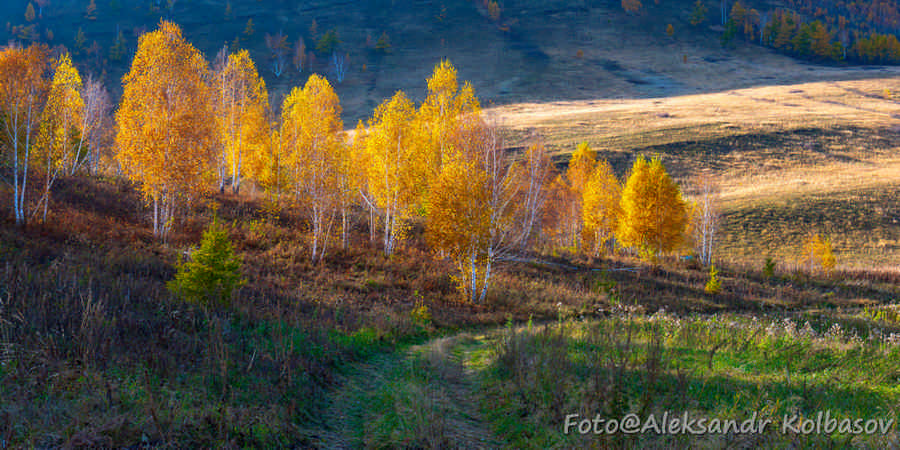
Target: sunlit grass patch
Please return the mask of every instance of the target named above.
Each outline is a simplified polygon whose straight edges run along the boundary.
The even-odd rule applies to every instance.
[[[571,322],[531,328],[511,328],[497,343],[495,363],[486,371],[484,408],[498,434],[519,447],[603,445],[658,446],[686,437],[694,444],[724,445],[737,435],[684,436],[605,434],[584,436],[562,432],[566,414],[619,419],[631,412],[639,416],[688,413],[696,417],[744,420],[753,415],[773,421],[768,433],[742,437],[757,445],[809,445],[815,442],[827,445],[878,445],[897,439],[897,426],[892,427],[887,435],[859,435],[832,433],[811,436],[779,432],[787,416],[812,417],[827,410],[832,418],[900,420],[896,406],[900,396],[900,367],[897,362],[900,355],[899,335],[880,331],[869,321],[864,328],[852,329],[826,317],[802,319],[728,315],[680,317],[659,313],[649,317],[624,314],[583,322]]]

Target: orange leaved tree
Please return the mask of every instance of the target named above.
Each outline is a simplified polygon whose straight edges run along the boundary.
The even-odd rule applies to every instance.
[[[191,202],[202,190],[207,188],[212,178],[212,164],[219,145],[219,136],[213,103],[213,90],[208,82],[210,78],[207,64],[199,51],[184,39],[180,28],[174,23],[161,21],[157,30],[141,36],[131,68],[123,79],[123,96],[116,114],[117,125],[116,144],[118,148],[117,158],[129,179],[140,184],[144,197],[153,207],[153,235],[164,239],[171,229],[178,205]]]

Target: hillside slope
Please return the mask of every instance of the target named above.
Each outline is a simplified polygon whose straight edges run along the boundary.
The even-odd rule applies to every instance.
[[[691,1],[665,2],[636,16],[623,11],[619,1],[505,0],[495,21],[481,3],[462,0],[380,0],[360,2],[341,0],[316,0],[297,3],[278,0],[180,0],[170,10],[163,1],[122,2],[118,0],[97,2],[92,21],[86,13],[89,0],[55,0],[42,9],[32,23],[24,18],[28,0],[10,0],[0,11],[0,19],[8,24],[1,40],[11,38],[15,27],[30,24],[42,40],[71,49],[82,70],[106,74],[113,91],[121,90],[119,84],[140,34],[165,17],[183,26],[186,36],[211,60],[223,44],[235,42],[248,49],[267,80],[273,102],[277,102],[293,87],[302,84],[310,72],[328,73],[342,101],[347,126],[370,115],[375,106],[401,88],[417,99],[424,97],[425,79],[440,58],[449,58],[459,70],[461,79],[470,80],[484,103],[502,104],[602,98],[664,97],[764,85],[886,76],[882,68],[843,68],[816,66],[778,55],[762,47],[746,44],[730,50],[721,48],[718,28],[709,26],[716,11],[710,2],[710,21],[700,27],[690,27]],[[334,29],[339,35],[338,51],[349,56],[346,80],[337,84],[325,52],[316,54],[312,63],[299,73],[288,56],[285,71],[277,78],[271,69],[273,61],[264,36],[283,32],[292,48],[302,36],[309,51],[326,31]],[[119,62],[109,53],[120,33],[126,52]],[[389,52],[376,51],[375,44],[383,34],[390,44]],[[79,47],[75,39],[80,28],[85,42]],[[252,20],[254,33],[244,34],[248,20]],[[665,30],[671,22],[675,33],[670,37]]]

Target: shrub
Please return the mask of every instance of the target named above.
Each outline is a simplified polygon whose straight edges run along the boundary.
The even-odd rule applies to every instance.
[[[432,322],[432,317],[428,307],[421,299],[416,301],[414,308],[410,312],[410,317],[413,323],[420,326],[424,327],[428,327]]]
[[[767,278],[774,278],[774,270],[776,264],[772,257],[768,257],[765,261],[763,269],[763,275]]]
[[[169,289],[189,302],[200,304],[204,307],[215,306],[229,306],[232,292],[246,282],[240,278],[241,258],[235,255],[232,244],[224,227],[219,224],[216,218],[202,235],[200,248],[193,253],[190,260],[178,265],[176,277],[168,283]]]
[[[704,289],[706,293],[714,295],[721,292],[721,284],[717,277],[718,272],[714,265],[712,265],[709,272],[710,278],[706,284]]]

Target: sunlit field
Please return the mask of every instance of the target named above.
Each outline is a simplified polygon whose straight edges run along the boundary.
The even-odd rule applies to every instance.
[[[794,264],[803,236],[813,231],[830,236],[838,254],[838,265],[847,268],[891,267],[900,255],[900,228],[897,189],[900,179],[900,103],[893,94],[900,89],[898,78],[884,78],[860,81],[847,81],[753,88],[712,94],[654,99],[519,105],[497,108],[491,111],[507,126],[517,142],[525,143],[539,135],[563,162],[578,142],[587,141],[624,174],[635,153],[661,155],[675,177],[688,184],[698,174],[711,173],[721,185],[721,202],[725,215],[719,250],[721,261],[761,265],[765,257],[775,257],[784,267]]]

